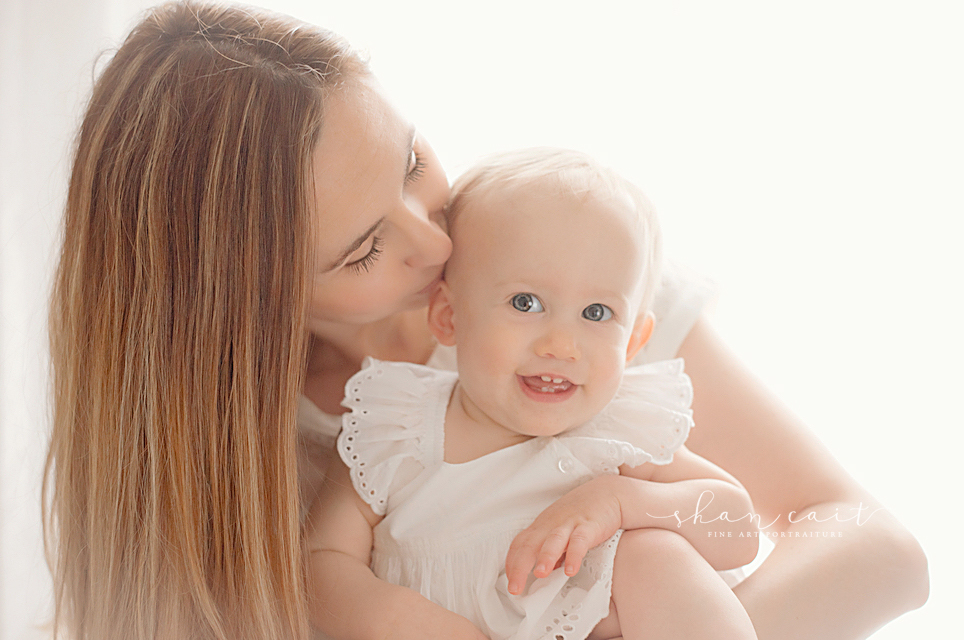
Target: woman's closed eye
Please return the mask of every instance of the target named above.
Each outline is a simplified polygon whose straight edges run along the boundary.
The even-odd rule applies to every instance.
[[[530,293],[520,293],[513,296],[511,300],[511,305],[517,310],[526,313],[538,313],[544,311],[544,306],[538,297]]]
[[[359,274],[363,272],[368,272],[371,267],[378,258],[382,252],[384,241],[380,236],[372,235],[372,245],[368,252],[362,257],[354,261],[345,264],[345,267],[349,269],[352,273]]]
[[[410,153],[407,174],[406,172],[405,183],[407,185],[417,181],[424,174],[426,163],[422,156],[413,148]]]

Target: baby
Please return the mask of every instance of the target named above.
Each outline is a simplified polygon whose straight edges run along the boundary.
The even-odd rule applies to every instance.
[[[441,345],[457,345],[457,373],[422,366],[369,360],[346,386],[346,415],[337,448],[348,469],[338,469],[309,516],[308,535],[314,592],[358,584],[349,573],[370,572],[390,583],[407,587],[470,621],[492,640],[634,638],[755,638],[748,616],[715,571],[747,564],[756,552],[749,497],[733,477],[682,447],[691,424],[691,387],[680,360],[626,368],[651,334],[655,318],[647,311],[659,279],[660,237],[653,208],[636,187],[580,153],[538,149],[499,156],[469,171],[455,186],[447,218],[454,249],[441,285],[429,308],[429,325]],[[598,476],[617,473],[648,482],[677,483],[678,498],[665,490],[646,513],[622,513],[621,528],[596,541],[575,515],[533,546],[530,561],[506,562],[514,539],[558,499]],[[666,515],[692,512],[696,496],[711,496],[692,523]],[[701,519],[731,533],[724,543],[710,542],[714,529],[696,524]],[[358,598],[382,598],[377,590],[359,589]],[[335,624],[323,630],[338,637],[346,628]],[[736,530],[727,513],[744,522]]]

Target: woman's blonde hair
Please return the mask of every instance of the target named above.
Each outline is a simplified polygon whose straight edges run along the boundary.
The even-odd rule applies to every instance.
[[[640,188],[615,171],[587,154],[569,149],[550,147],[534,147],[492,154],[484,158],[464,172],[453,184],[451,196],[446,208],[446,215],[449,233],[453,234],[459,212],[472,200],[483,197],[492,190],[524,188],[531,186],[547,187],[560,193],[579,194],[595,193],[610,197],[625,197],[630,200],[637,217],[637,231],[644,258],[639,311],[649,310],[659,285],[662,271],[662,237],[656,209]]]
[[[53,429],[45,480],[45,525],[54,580],[56,634],[79,639],[291,639],[308,637],[296,461],[296,408],[304,377],[311,252],[311,154],[321,127],[324,95],[348,75],[366,72],[364,64],[338,36],[290,19],[247,8],[176,3],[154,8],[129,36],[104,69],[95,86],[77,140],[65,211],[63,246],[52,295],[50,333],[52,360]]]

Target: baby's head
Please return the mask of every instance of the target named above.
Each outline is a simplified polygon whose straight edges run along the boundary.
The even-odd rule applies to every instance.
[[[551,149],[534,149],[495,156],[470,170],[455,183],[447,217],[454,248],[443,282],[430,307],[430,326],[441,344],[458,344],[458,368],[463,393],[490,418],[513,431],[527,435],[555,435],[590,420],[614,397],[625,365],[648,340],[654,321],[648,309],[658,284],[661,244],[654,208],[638,188],[579,152]]]

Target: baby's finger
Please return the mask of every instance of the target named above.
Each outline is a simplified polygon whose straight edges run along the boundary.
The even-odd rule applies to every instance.
[[[566,551],[567,547],[570,543],[571,528],[566,527],[553,530],[546,538],[539,552],[533,573],[538,578],[542,578],[548,576],[554,568],[559,560]]]
[[[568,576],[573,576],[579,571],[582,561],[586,554],[593,545],[592,535],[593,533],[590,527],[583,523],[575,528],[569,538],[568,545],[566,550],[565,565],[564,573]]]
[[[508,581],[508,591],[515,596],[522,592],[527,580],[528,576],[536,562],[539,551],[541,547],[541,541],[528,529],[518,534],[511,544],[506,556],[506,574]]]

